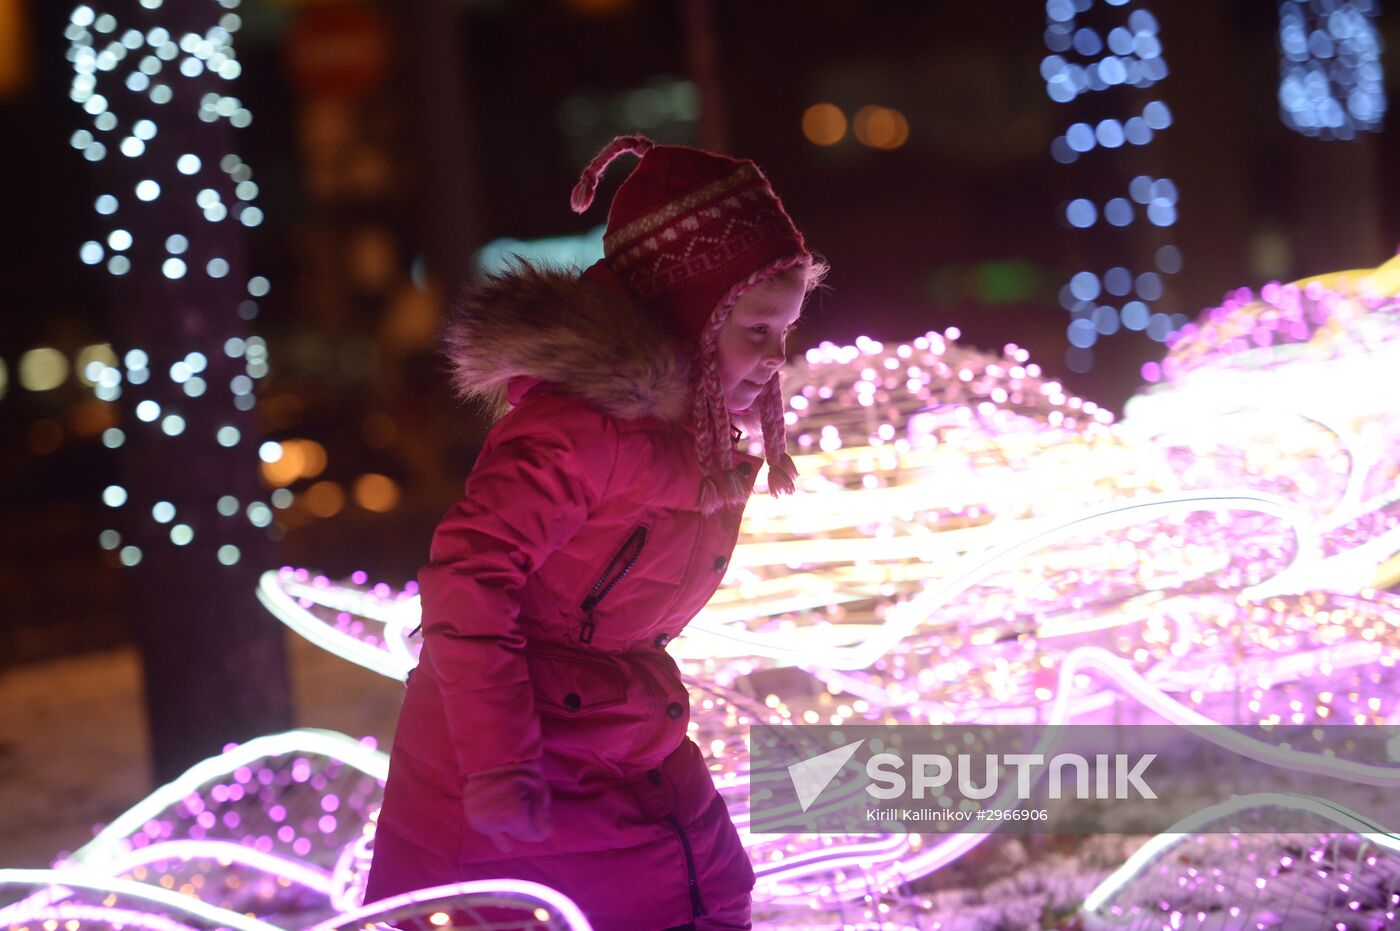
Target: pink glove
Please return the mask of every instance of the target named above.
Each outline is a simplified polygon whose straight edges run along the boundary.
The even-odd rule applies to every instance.
[[[500,852],[507,853],[514,848],[511,838],[521,841],[536,842],[545,839],[552,833],[549,789],[537,766],[529,764],[513,764],[469,775],[463,782],[463,807],[467,820],[475,830],[488,836]]]

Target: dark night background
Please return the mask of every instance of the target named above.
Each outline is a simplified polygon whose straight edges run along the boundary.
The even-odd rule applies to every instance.
[[[1191,317],[1232,288],[1383,262],[1400,242],[1400,142],[1393,126],[1348,142],[1304,139],[1278,118],[1278,4],[1256,0],[1165,0],[1152,4],[1170,74],[1155,87],[1054,104],[1044,90],[1045,4],[1021,0],[966,2],[676,0],[405,0],[343,3],[246,0],[235,45],[244,69],[234,91],[255,116],[236,148],[253,170],[266,223],[247,231],[248,270],[273,282],[253,327],[269,344],[271,374],[259,384],[258,439],[313,441],[326,451],[324,469],[290,483],[294,501],[269,528],[268,569],[285,563],[403,583],[424,559],[432,526],[460,489],[485,425],[449,397],[433,341],[444,307],[488,241],[577,235],[605,222],[603,205],[631,162],[614,166],[591,213],[575,217],[567,202],[580,167],[613,134],[640,130],[661,141],[705,144],[758,161],[832,272],[792,348],[864,335],[897,340],[956,325],[965,341],[994,351],[1012,340],[1077,393],[1117,411],[1165,346],[1126,329],[1097,343],[1087,372],[1068,367],[1061,288],[1076,269],[1138,264],[1163,242],[1179,245],[1185,264],[1155,309]],[[91,120],[70,100],[64,29],[73,4],[0,0],[0,55],[10,60],[0,92],[5,232],[0,353],[8,374],[0,402],[0,667],[131,642],[141,599],[98,535],[114,522],[100,495],[116,479],[119,456],[98,439],[123,414],[75,377],[42,392],[20,386],[19,357],[35,347],[54,347],[72,359],[83,346],[120,342],[146,311],[111,288],[101,267],[79,262],[79,245],[104,234],[92,209],[110,162],[87,163],[68,138]],[[1057,219],[1070,196],[1106,196],[1139,172],[1176,181],[1180,221],[1168,230],[1084,233]],[[1071,166],[1050,158],[1050,143],[1070,122],[1131,113],[1160,97],[1175,119],[1150,145],[1089,153]],[[852,136],[821,146],[804,137],[803,113],[815,103],[836,104],[848,117],[869,104],[896,109],[907,121],[908,139],[894,149],[873,148]],[[1387,98],[1397,100],[1400,3],[1381,3]],[[352,492],[364,474],[388,478],[377,498]],[[1119,22],[1126,10],[1097,6],[1083,21]]]

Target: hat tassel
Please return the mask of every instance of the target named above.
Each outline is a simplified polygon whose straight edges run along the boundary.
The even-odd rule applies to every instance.
[[[654,143],[642,135],[616,137],[587,165],[572,192],[571,203],[574,213],[583,214],[592,204],[598,184],[602,175],[613,160],[625,153],[633,153],[639,157],[643,156],[654,147]]]

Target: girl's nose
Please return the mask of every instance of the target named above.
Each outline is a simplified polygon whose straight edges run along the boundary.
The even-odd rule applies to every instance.
[[[780,339],[772,343],[767,347],[763,357],[763,363],[771,368],[775,369],[781,367],[785,361],[786,356],[785,349],[785,340]]]

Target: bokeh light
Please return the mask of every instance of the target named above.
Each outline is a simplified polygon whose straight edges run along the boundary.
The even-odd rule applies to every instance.
[[[909,126],[907,120],[900,111],[888,107],[869,105],[858,110],[853,118],[852,125],[854,134],[861,143],[870,147],[887,150],[899,149],[909,138]]]
[[[353,487],[353,498],[359,506],[370,511],[383,513],[393,510],[399,503],[400,493],[397,483],[386,476],[374,473],[366,473],[357,478]]]
[[[803,134],[808,141],[821,146],[829,146],[835,144],[845,137],[847,130],[847,120],[843,111],[832,103],[818,103],[810,106],[803,112],[802,123]]]
[[[1281,120],[1290,128],[1306,136],[1344,140],[1353,138],[1358,131],[1379,132],[1387,106],[1381,58],[1382,40],[1375,22],[1379,12],[1377,0],[1283,0],[1279,7],[1280,81],[1278,91]]]
[[[1047,95],[1056,103],[1069,104],[1085,94],[1107,93],[1123,86],[1141,90],[1154,86],[1167,75],[1156,17],[1143,6],[1126,11],[1126,21],[1107,30],[1079,24],[1078,17],[1093,8],[1093,0],[1046,0],[1044,40],[1049,53],[1039,62]],[[1093,305],[1101,290],[1114,297],[1129,297],[1134,273],[1123,264],[1108,269],[1101,280],[1093,270],[1076,270],[1060,295],[1060,306],[1072,316],[1066,325],[1066,366],[1076,373],[1088,372],[1094,363],[1093,345],[1122,331],[1144,333],[1153,340],[1164,341],[1175,326],[1171,314],[1155,313],[1145,303],[1166,299],[1159,279],[1148,284],[1149,296],[1138,290],[1139,301],[1128,301],[1120,307]],[[1170,110],[1160,98],[1138,103],[1143,95],[1109,97],[1095,110],[1110,110],[1120,99],[1128,111],[1121,117],[1103,116],[1092,122],[1073,120],[1050,143],[1050,155],[1058,164],[1073,164],[1086,157],[1097,160],[1095,174],[1078,176],[1105,179],[1114,175],[1109,153],[1127,146],[1146,146],[1173,123]],[[1142,223],[1159,228],[1172,227],[1178,220],[1176,187],[1170,179],[1139,175],[1130,180],[1126,197],[1108,192],[1070,198],[1060,209],[1060,220],[1071,229],[1093,230],[1101,219],[1107,227],[1123,230]],[[1169,244],[1156,248],[1156,268],[1174,275],[1182,269],[1180,249]],[[1107,6],[1127,6],[1125,0]]]
[[[17,369],[18,380],[21,386],[27,390],[37,392],[53,390],[65,382],[69,373],[69,364],[66,356],[60,351],[51,347],[39,347],[28,351],[21,355]]]

